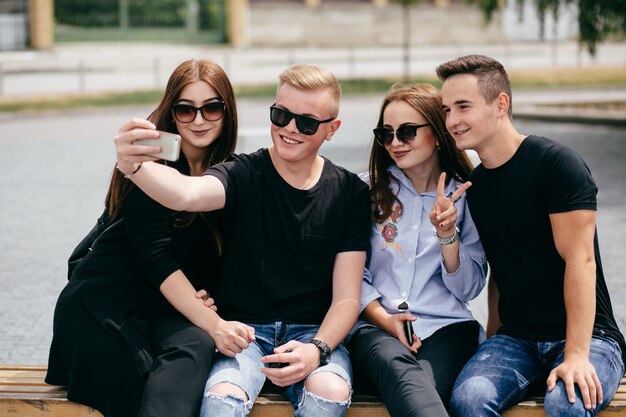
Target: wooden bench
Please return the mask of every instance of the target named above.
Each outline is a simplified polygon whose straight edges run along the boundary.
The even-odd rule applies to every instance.
[[[47,385],[43,382],[47,368],[40,366],[28,366],[0,365],[0,416],[5,417],[103,417],[99,412],[86,406],[68,401],[66,397],[66,392],[64,388]],[[286,401],[280,394],[263,392],[255,404],[249,417],[293,417],[293,409],[290,402]],[[354,395],[347,417],[389,417],[387,410],[377,397],[362,395]],[[504,413],[504,417],[545,417],[543,410],[541,398],[533,398],[520,404]],[[615,397],[607,409],[599,413],[597,417],[609,417],[626,416],[626,377],[622,382]]]

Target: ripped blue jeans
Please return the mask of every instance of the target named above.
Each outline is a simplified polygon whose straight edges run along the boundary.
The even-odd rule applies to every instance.
[[[200,417],[218,416],[223,417],[243,417],[248,415],[266,379],[265,375],[259,370],[263,365],[260,361],[261,357],[273,353],[274,348],[292,340],[305,343],[313,339],[319,329],[319,325],[286,324],[281,322],[267,324],[256,324],[246,323],[255,329],[256,340],[243,351],[232,358],[218,353],[215,358],[206,385],[201,407]],[[351,401],[332,401],[319,397],[305,389],[306,378],[296,384],[286,387],[282,391],[293,404],[296,417],[343,417],[346,413]],[[331,372],[345,380],[351,390],[352,372],[349,355],[342,343],[332,352],[330,363],[315,370],[308,377],[319,372]],[[209,393],[210,388],[219,383],[231,383],[241,388],[249,396],[247,401],[237,397]]]

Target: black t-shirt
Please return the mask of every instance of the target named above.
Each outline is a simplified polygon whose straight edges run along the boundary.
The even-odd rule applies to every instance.
[[[224,210],[224,243],[219,276],[212,291],[222,318],[252,323],[266,323],[276,321],[291,323],[320,324],[331,303],[333,266],[337,253],[348,251],[366,251],[369,246],[369,195],[367,187],[356,175],[325,160],[322,174],[317,184],[309,190],[299,190],[292,187],[282,179],[274,167],[267,148],[248,155],[233,155],[228,161],[210,168],[205,174],[216,176],[226,188],[226,202]]]
[[[499,312],[503,325],[498,333],[534,340],[565,340],[566,316],[563,291],[565,264],[556,249],[548,214],[578,210],[596,210],[597,187],[585,162],[574,151],[547,138],[528,136],[511,159],[493,170],[480,165],[469,175],[473,186],[467,191],[469,206],[497,284],[500,293]],[[614,318],[610,299],[604,278],[596,233],[594,237],[594,248],[596,267],[596,311],[594,335],[607,335],[619,342],[625,354],[624,341]]]

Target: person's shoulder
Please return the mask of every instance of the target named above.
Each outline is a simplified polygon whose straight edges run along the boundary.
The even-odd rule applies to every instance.
[[[250,153],[231,153],[228,157],[227,161],[237,161],[254,162],[269,159],[269,153],[267,152],[267,148],[262,148]]]
[[[533,135],[529,135],[524,139],[523,143],[525,147],[536,152],[546,152],[544,153],[559,152],[565,150],[571,150],[567,146],[555,141],[555,140],[543,136]]]
[[[337,185],[341,187],[348,186],[356,187],[358,189],[364,189],[369,191],[369,187],[364,178],[345,168],[334,163],[327,158],[323,157],[325,161],[325,170],[327,174],[327,178],[330,178],[337,183]]]
[[[267,149],[260,149],[252,153],[231,153],[227,156],[225,160],[212,166],[208,168],[207,172],[214,171],[231,170],[236,167],[247,165],[256,165],[261,161],[265,160],[264,151]]]
[[[524,141],[529,150],[535,158],[542,158],[549,163],[552,163],[556,160],[567,160],[573,162],[575,161],[584,163],[583,159],[578,153],[568,146],[546,137],[535,135],[529,135]]]
[[[359,176],[351,171],[341,166],[336,164],[326,157],[322,157],[325,162],[325,169],[329,172],[335,173],[335,174],[344,178],[354,180],[354,179],[358,180],[362,182],[359,178]]]

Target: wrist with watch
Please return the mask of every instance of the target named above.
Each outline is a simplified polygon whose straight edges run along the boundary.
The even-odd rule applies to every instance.
[[[319,349],[320,353],[320,361],[319,366],[323,366],[328,364],[330,360],[331,354],[331,350],[329,346],[325,343],[317,339],[312,339],[309,343],[313,344],[314,345]]]

